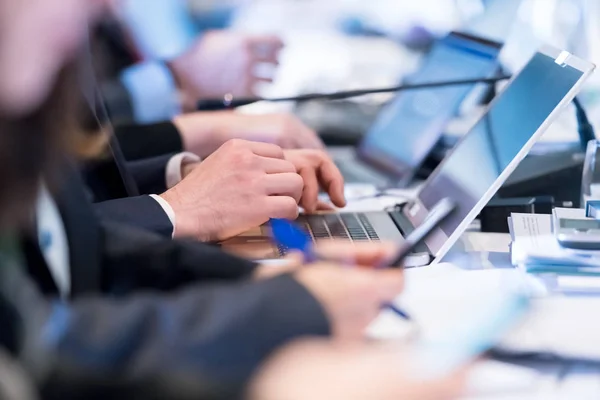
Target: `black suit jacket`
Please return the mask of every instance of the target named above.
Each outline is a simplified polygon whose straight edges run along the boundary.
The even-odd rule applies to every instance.
[[[167,215],[157,202],[146,195],[163,193],[166,189],[166,167],[170,158],[181,149],[182,143],[177,130],[171,122],[156,125],[117,127],[111,136],[107,153],[104,157],[86,161],[82,167],[89,188],[98,213],[106,220],[118,222],[143,228],[170,238],[174,229]],[[105,131],[113,131],[97,90],[90,88],[88,96],[90,105],[88,111],[89,115],[82,120],[89,121],[90,130],[99,123],[105,125]],[[164,142],[160,140],[161,137],[168,138]]]
[[[114,120],[120,122],[130,123],[134,121],[134,116],[133,103],[130,94],[126,88],[118,78],[119,74],[123,69],[135,64],[136,58],[126,40],[118,21],[107,19],[94,28],[91,36],[94,54],[96,57],[97,68],[101,74],[100,87],[106,106]]]
[[[122,379],[141,379],[175,373],[191,374],[220,387],[241,389],[254,370],[274,349],[292,339],[304,335],[328,335],[329,326],[321,306],[304,287],[289,275],[259,282],[248,280],[255,264],[224,254],[215,248],[198,243],[166,240],[144,231],[96,220],[80,182],[72,175],[58,199],[69,242],[72,284],[71,298],[67,303],[54,301],[58,290],[34,241],[25,239],[27,273],[0,260],[0,324],[17,332],[12,341],[4,338],[3,343],[22,359],[32,374],[47,384],[62,381],[54,377],[48,381],[59,365],[68,365],[70,370],[101,372]]]
[[[125,224],[148,230],[166,237],[171,237],[173,232],[173,226],[166,213],[158,203],[146,194],[160,194],[166,190],[166,165],[171,155],[163,156],[129,162],[124,158],[117,140],[113,137],[111,141],[111,151],[106,158],[86,162],[82,167],[87,185],[89,189],[96,211],[103,220]]]
[[[111,138],[108,157],[87,163],[84,167],[86,180],[97,206],[97,211],[104,219],[136,226],[169,237],[173,234],[173,226],[167,215],[154,199],[143,195],[148,194],[160,194],[166,190],[165,168],[169,159],[174,153],[182,151],[183,145],[178,131],[171,122],[149,125],[117,125]],[[82,118],[94,130],[98,123],[105,125],[105,131],[114,131],[110,125],[110,110],[95,83],[94,69],[90,52],[82,54],[82,84],[84,95],[89,105],[89,115]],[[109,24],[100,28],[100,36],[108,39],[101,43],[107,43],[111,51],[96,51],[96,53],[109,54],[106,70],[114,72],[129,64],[127,49],[124,45],[119,46],[120,40],[117,30]]]

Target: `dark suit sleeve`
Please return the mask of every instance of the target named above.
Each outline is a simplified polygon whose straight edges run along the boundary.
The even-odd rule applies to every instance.
[[[130,161],[159,156],[170,153],[178,153],[184,151],[183,141],[179,132],[173,123],[166,121],[165,122],[145,125],[133,124],[119,125],[115,126],[115,134],[119,143],[125,158]]]
[[[101,220],[114,222],[132,226],[149,231],[164,237],[172,238],[174,228],[169,218],[161,206],[154,199],[149,196],[136,196],[106,201],[95,203],[93,206]]]
[[[102,225],[103,260],[102,269],[104,291],[112,293],[125,293],[145,289],[165,291],[175,290],[189,283],[211,280],[224,280],[229,281],[250,278],[257,266],[254,262],[227,254],[215,246],[189,240],[167,240],[149,232],[118,224],[104,221]]]
[[[285,275],[267,281],[230,284],[196,285],[164,295],[157,292],[138,293],[122,298],[91,297],[76,299],[69,303],[48,301],[40,295],[34,284],[17,270],[9,278],[4,270],[0,284],[2,297],[23,319],[10,322],[19,324],[22,340],[18,352],[38,377],[41,371],[51,372],[49,361],[61,360],[73,366],[128,378],[141,378],[174,371],[185,371],[204,378],[208,382],[242,388],[260,363],[278,347],[293,339],[308,335],[329,335],[329,325],[322,308],[310,293],[291,276]]]
[[[135,118],[134,116],[133,103],[129,92],[119,79],[116,78],[102,83],[101,87],[101,91],[105,106],[110,118],[114,123],[121,124],[132,124]]]
[[[164,192],[167,190],[166,183],[166,169],[168,162],[174,154],[166,154],[166,155],[133,161],[127,162],[127,168],[137,185],[140,194],[159,194]]]

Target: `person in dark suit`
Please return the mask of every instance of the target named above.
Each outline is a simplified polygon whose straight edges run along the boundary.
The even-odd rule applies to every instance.
[[[401,271],[348,270],[332,260],[301,268],[301,263],[290,261],[285,270],[276,270],[222,253],[219,249],[192,241],[167,240],[146,231],[97,219],[77,169],[61,157],[80,141],[76,125],[66,125],[73,98],[71,92],[74,69],[63,67],[79,43],[77,27],[93,16],[102,2],[24,3],[3,0],[0,20],[5,32],[0,39],[0,69],[14,76],[0,80],[0,164],[0,178],[5,190],[0,193],[0,303],[9,305],[0,316],[12,329],[2,340],[41,385],[52,380],[52,359],[59,359],[75,369],[96,371],[107,376],[146,377],[185,371],[229,392],[242,390],[258,366],[272,351],[293,339],[307,335],[333,335],[350,339],[361,338],[364,327],[377,315],[382,304],[391,300],[402,289]],[[35,62],[27,72],[32,72],[40,84],[31,85],[21,74],[24,69],[11,70],[11,63],[26,64],[30,54],[47,55],[47,62]],[[389,255],[378,245],[374,252],[355,250],[357,264],[372,265]],[[34,37],[45,36],[50,50],[45,54],[21,27],[37,27]],[[354,253],[344,248],[337,254],[345,259]],[[58,24],[62,28],[56,37],[51,33]],[[17,102],[10,98],[12,93],[21,94]]]
[[[71,99],[67,84],[38,85],[60,75],[59,81],[73,79],[73,70],[60,71],[55,56],[66,57],[76,42],[76,27],[95,14],[100,1],[21,3],[16,0],[1,0],[0,75],[0,182],[4,189],[0,194],[0,345],[24,367],[11,383],[33,382],[39,390],[41,399],[136,398],[146,400],[229,399],[249,396],[253,399],[306,399],[355,398],[366,386],[374,400],[439,398],[455,391],[458,381],[412,382],[396,378],[397,353],[353,343],[362,336],[363,327],[377,314],[381,303],[389,301],[401,287],[400,272],[340,268],[331,262],[299,269],[291,262],[287,273],[269,271],[195,242],[170,241],[130,227],[97,221],[78,171],[58,156],[81,141],[68,124],[64,107]],[[304,333],[315,335],[330,332],[346,339],[345,345],[323,342],[286,347],[260,370],[256,367],[278,346]],[[357,265],[375,265],[390,254],[383,247],[376,246],[360,249],[339,248],[328,253],[332,259],[341,254],[346,261],[354,255]],[[43,54],[49,58],[24,70],[35,73],[37,84],[32,85],[9,64],[31,61],[27,56]],[[47,33],[49,53],[38,52],[34,37]],[[38,185],[42,175],[54,194]],[[283,389],[290,378],[297,384],[291,391]],[[51,35],[54,27],[62,23],[58,38]],[[4,358],[0,356],[1,377],[13,376],[3,372]],[[28,400],[29,394],[21,390],[18,400]],[[333,384],[350,378],[351,385]],[[320,368],[337,364],[345,368]],[[31,219],[34,202],[36,219]],[[29,28],[38,29],[32,37]],[[17,102],[11,96],[18,92]]]
[[[305,147],[322,147],[316,135],[293,117],[281,115],[247,116],[230,112],[182,114],[170,122],[148,125],[118,125],[114,129],[116,140],[111,138],[111,151],[105,159],[89,163],[86,169],[87,182],[94,194],[97,209],[103,217],[144,228],[168,237],[191,237],[205,241],[218,241],[243,232],[277,216],[293,218],[297,215],[297,208],[291,201],[281,202],[276,206],[266,207],[260,199],[263,193],[248,192],[243,205],[249,209],[233,218],[230,214],[240,209],[238,205],[227,205],[231,197],[218,191],[228,186],[225,181],[216,189],[210,185],[218,178],[225,176],[244,193],[243,187],[255,179],[273,178],[268,190],[295,200],[309,212],[332,207],[317,201],[319,181],[330,194],[336,206],[344,206],[342,176],[325,152],[316,150],[270,150],[267,156],[271,165],[278,164],[276,170],[256,171],[262,176],[248,176],[252,168],[242,163],[228,163],[246,151],[245,162],[250,158],[265,158],[265,153],[255,154],[256,145],[239,142],[234,145],[227,143],[230,139],[243,138],[278,143],[286,148]],[[100,91],[96,90],[93,108],[96,114],[92,120],[104,121],[107,129],[110,111],[106,111]],[[211,195],[211,204],[197,202],[200,198],[206,199]],[[219,164],[219,170],[209,170],[211,164]],[[87,85],[94,80],[93,74],[88,74]],[[294,171],[302,176],[302,180],[290,175]],[[241,184],[235,178],[245,174]],[[181,200],[188,204],[196,202],[194,207],[184,205]],[[199,161],[208,159],[204,164]]]
[[[119,127],[117,133],[126,159],[137,159],[187,150],[204,158],[228,139],[237,138],[270,142],[286,148],[322,148],[323,146],[316,133],[289,114],[245,115],[232,112],[194,113],[188,116],[179,114],[195,111],[195,107],[185,109],[174,107],[154,118],[131,118],[132,110],[136,108],[162,109],[145,103],[164,103],[173,98],[181,99],[181,92],[205,92],[205,98],[220,98],[228,94],[239,96],[252,95],[254,83],[266,80],[253,75],[257,63],[277,63],[277,54],[282,45],[277,37],[245,35],[231,32],[212,32],[197,38],[195,34],[188,39],[185,32],[172,33],[179,30],[195,30],[186,26],[193,25],[191,21],[176,23],[175,19],[190,17],[184,12],[185,4],[179,1],[160,0],[155,3],[156,11],[147,9],[143,0],[117,2],[115,8],[123,8],[121,19],[135,32],[130,40],[125,32],[128,28],[114,18],[105,18],[93,31],[92,36],[95,70],[99,77],[100,94],[112,122]],[[202,88],[186,89],[185,82],[205,81],[201,84],[194,83],[188,86],[206,86]],[[163,82],[172,82],[167,91],[156,89]],[[189,45],[190,51],[171,61],[164,61],[184,52]],[[138,47],[144,48],[147,54],[139,55]],[[261,56],[265,48],[275,49]],[[140,75],[126,79],[122,75]],[[127,71],[127,68],[139,68],[135,71]],[[240,58],[237,64],[231,60]],[[196,39],[200,44],[192,45]],[[155,45],[152,39],[160,43]]]
[[[103,20],[96,30],[97,45],[106,54],[103,64],[106,75],[102,82],[102,89],[110,112],[115,120],[127,122],[148,123],[169,119],[181,111],[188,112],[196,109],[195,104],[200,99],[222,98],[226,95],[243,96],[254,96],[257,83],[270,82],[278,63],[278,56],[283,46],[282,40],[276,35],[260,35],[224,30],[210,30],[193,20],[184,1],[157,0],[150,10],[144,0],[123,0],[114,4],[114,17]],[[257,73],[259,65],[264,67]],[[271,67],[269,72],[264,66]]]
[[[283,218],[296,219],[299,205],[309,212],[331,209],[331,205],[318,201],[319,186],[327,192],[336,206],[345,206],[343,177],[333,162],[322,150],[284,150],[276,145],[239,140],[230,140],[203,161],[180,164],[184,159],[172,154],[127,161],[119,141],[111,138],[109,151],[106,157],[86,164],[86,180],[94,195],[95,206],[104,218],[134,225],[170,237],[190,237],[203,241],[215,241],[224,240],[267,222],[271,218]],[[167,172],[173,159],[176,163],[175,173]]]

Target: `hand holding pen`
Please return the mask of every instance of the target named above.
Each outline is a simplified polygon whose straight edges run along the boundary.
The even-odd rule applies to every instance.
[[[355,257],[361,253],[357,251],[357,244],[360,248],[361,243],[346,243],[347,253],[356,259],[350,259],[350,265],[369,265],[376,268],[385,270],[390,267],[400,266],[405,259],[415,249],[417,245],[424,241],[440,227],[456,210],[456,203],[448,198],[444,198],[433,207],[422,223],[406,236],[402,242],[394,246],[388,254],[380,253],[380,257],[367,260],[361,260]],[[273,238],[278,245],[291,250],[300,252],[304,257],[304,262],[311,263],[319,260],[324,261],[331,259],[325,259],[314,251],[312,238],[289,221],[273,219],[271,223],[272,234]],[[390,298],[380,304],[405,320],[411,320],[408,314],[391,303],[395,298]],[[380,251],[386,248],[379,246]]]
[[[349,275],[365,275],[361,277],[357,277],[357,281],[369,274],[368,281],[373,283],[377,282],[382,287],[370,295],[380,296],[378,300],[369,297],[369,290],[365,286],[364,297],[355,300],[368,304],[372,301],[379,301],[379,306],[373,309],[376,313],[373,318],[377,315],[382,307],[387,308],[402,318],[408,320],[410,319],[407,313],[392,305],[392,301],[402,290],[403,282],[402,271],[398,269],[392,271],[381,267],[389,265],[390,261],[394,259],[397,252],[395,246],[386,246],[380,243],[363,243],[359,244],[345,243],[333,243],[323,248],[318,254],[314,249],[311,238],[305,233],[290,222],[283,220],[271,220],[271,226],[273,238],[279,245],[302,254],[304,262],[308,264],[320,263],[325,264],[333,264],[346,267],[343,272]],[[330,289],[335,291],[335,286]]]

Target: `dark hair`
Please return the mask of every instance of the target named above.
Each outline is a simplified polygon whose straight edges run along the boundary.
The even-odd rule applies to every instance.
[[[42,178],[55,180],[61,155],[66,151],[77,131],[77,122],[75,110],[77,102],[76,68],[73,64],[64,68],[57,79],[53,89],[45,102],[35,111],[26,116],[15,118],[0,114],[0,228],[5,228],[29,222]]]

